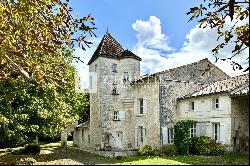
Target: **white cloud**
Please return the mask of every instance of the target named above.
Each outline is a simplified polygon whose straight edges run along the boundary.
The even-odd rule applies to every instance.
[[[217,33],[216,29],[204,28],[206,29],[199,28],[198,25],[189,32],[186,36],[186,41],[180,51],[172,53],[170,52],[166,53],[166,51],[172,51],[173,49],[168,46],[168,37],[164,34],[161,33],[161,28],[160,19],[154,16],[151,16],[148,21],[137,20],[131,27],[137,32],[137,37],[138,41],[133,50],[136,54],[142,58],[141,69],[143,74],[149,74],[175,67],[194,62],[200,60],[204,58],[209,58],[210,62],[215,62],[215,58],[210,51],[221,41],[217,41]],[[220,60],[215,64],[228,74],[232,76],[243,74],[243,71],[241,70],[234,71],[231,64]],[[220,51],[219,57],[229,57],[233,54],[231,52],[235,46],[233,44],[230,44]],[[246,49],[241,55],[237,56],[234,60],[239,63],[246,67],[246,63],[244,64],[249,53],[249,49]],[[231,25],[235,23],[230,21],[230,20],[225,20]],[[159,43],[155,45],[151,43]],[[165,47],[159,47],[159,45],[163,46]],[[242,22],[238,23],[242,25]]]
[[[89,86],[89,66],[87,64],[92,56],[97,47],[101,40],[101,38],[92,38],[89,40],[93,43],[90,48],[87,48],[86,46],[86,51],[85,51],[80,48],[76,48],[74,52],[75,56],[76,56],[80,57],[83,62],[84,60],[84,63],[80,62],[76,63],[75,61],[73,64],[76,68],[81,81],[80,80],[80,85],[82,89],[88,88]]]

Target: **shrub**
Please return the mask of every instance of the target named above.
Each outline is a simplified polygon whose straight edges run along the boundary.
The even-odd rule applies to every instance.
[[[27,154],[33,154],[33,155],[41,153],[40,152],[40,145],[32,143],[32,144],[25,145],[24,148],[24,153]]]
[[[155,154],[155,148],[154,147],[149,145],[145,145],[144,147],[138,149],[137,154],[138,155],[140,156],[153,155]]]
[[[164,145],[161,149],[161,154],[164,155],[169,156],[173,156],[177,154],[177,149],[175,145]]]
[[[193,137],[191,140],[190,146],[189,149],[189,153],[195,155],[209,155],[210,153],[210,148],[211,138],[207,136],[202,136],[198,137]]]
[[[199,137],[194,137],[191,139],[191,143],[189,149],[189,153],[195,155],[215,155],[213,156],[222,155],[226,153],[225,149],[223,145],[219,143],[217,143],[209,137],[207,136],[201,136]]]
[[[225,148],[222,144],[218,143],[216,143],[213,139],[210,144],[210,150],[211,148],[210,153],[210,155],[216,156],[220,155],[224,155],[226,152]]]

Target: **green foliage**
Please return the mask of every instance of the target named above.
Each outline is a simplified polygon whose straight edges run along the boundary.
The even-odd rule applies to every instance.
[[[30,142],[37,136],[45,141],[47,139],[56,140],[56,138],[60,138],[61,129],[65,128],[67,125],[75,123],[79,120],[79,116],[85,115],[85,111],[88,106],[88,99],[84,93],[76,93],[75,88],[75,73],[76,71],[69,62],[65,60],[64,64],[68,66],[68,70],[62,73],[67,82],[59,86],[53,82],[45,81],[36,82],[36,81],[22,77],[13,78],[9,77],[0,79],[0,146],[10,147],[9,146],[21,145],[25,143]],[[65,53],[64,57],[69,57],[72,55],[66,55]]]
[[[141,156],[154,155],[155,153],[155,148],[154,147],[149,145],[146,145],[138,149],[137,154],[137,155]]]
[[[61,50],[65,47],[73,49],[76,44],[83,49],[93,43],[86,41],[87,34],[91,36],[95,35],[93,31],[95,29],[93,21],[94,20],[90,15],[85,17],[80,18],[74,16],[73,11],[68,0],[17,0],[13,1],[7,0],[1,0],[0,3],[0,78],[13,77],[22,75],[24,77],[39,81],[46,80],[60,84],[65,82],[65,78],[60,72],[69,70],[64,63],[65,60],[63,55],[61,54]],[[81,60],[78,57],[72,56],[71,59]]]
[[[189,151],[190,149],[190,154],[197,155],[210,155],[214,156],[226,154],[224,153],[226,152],[224,146],[220,144],[215,142],[215,140],[212,140],[210,137],[206,136],[201,136],[199,137],[192,137]]]
[[[182,120],[184,121],[179,121],[175,124],[174,129],[174,145],[176,146],[178,154],[183,155],[184,155],[188,154],[189,150],[189,145],[191,141],[190,138],[190,129],[193,124],[196,124],[196,121],[190,120]]]
[[[33,144],[28,144],[21,148],[14,150],[13,149],[11,153],[15,155],[24,154],[32,154],[34,155],[39,154],[41,149],[39,144],[31,143]]]
[[[177,149],[175,145],[174,144],[172,145],[165,145],[160,149],[162,150],[160,150],[162,155],[168,156],[172,156],[177,155]]]
[[[218,39],[223,38],[222,42],[218,45],[212,50],[216,58],[216,60],[220,59],[226,61],[230,61],[233,66],[233,69],[239,68],[240,70],[244,68],[238,63],[232,60],[235,56],[240,54],[244,50],[249,48],[249,23],[248,19],[249,15],[249,0],[239,1],[241,0],[203,0],[205,1],[198,6],[190,8],[190,11],[186,13],[191,16],[189,21],[199,18],[200,28],[204,28],[208,27],[217,29]],[[230,43],[234,43],[234,48],[232,51],[232,56],[224,58],[220,58],[215,55],[219,55],[220,50],[226,47]],[[231,23],[225,20],[228,18],[231,19]],[[245,70],[245,71],[249,71],[249,65]],[[249,61],[249,56],[247,57],[248,61]]]
[[[33,154],[34,155],[39,154],[41,149],[39,144],[27,144],[29,145],[25,145],[24,148],[24,153],[27,154]]]

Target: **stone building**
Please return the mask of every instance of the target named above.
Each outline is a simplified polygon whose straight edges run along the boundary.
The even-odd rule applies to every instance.
[[[88,147],[106,149],[122,149],[126,150],[141,147],[147,144],[157,147],[173,142],[173,126],[180,118],[178,112],[178,99],[195,90],[203,87],[207,84],[231,78],[220,69],[211,63],[207,58],[196,62],[157,73],[150,75],[140,76],[140,62],[142,59],[130,51],[125,49],[108,33],[106,33],[89,62],[90,82],[90,118],[89,127],[82,128],[82,132],[89,132],[89,143]],[[82,145],[78,141],[77,145]]]
[[[208,85],[194,91],[178,99],[178,107],[177,116],[180,120],[184,120],[191,119],[199,122],[193,126],[193,136],[206,135],[223,144],[231,151],[233,150],[243,152],[248,152],[249,130],[249,78],[248,74],[243,75],[219,81],[214,82]]]

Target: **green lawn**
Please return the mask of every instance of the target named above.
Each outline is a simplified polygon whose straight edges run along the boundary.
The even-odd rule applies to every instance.
[[[249,157],[246,155],[236,155],[214,156],[175,156],[171,157],[153,156],[135,156],[125,157],[119,160],[113,158],[109,158],[103,157],[76,149],[72,145],[70,141],[67,148],[61,148],[59,143],[41,144],[41,153],[38,155],[13,155],[8,152],[8,149],[0,149],[0,165],[15,165],[20,164],[24,165],[26,164],[31,165],[29,164],[42,165],[67,165],[98,164],[113,165],[111,164],[127,165],[131,164],[136,165],[249,165]]]
[[[143,157],[133,156],[122,159],[120,162],[124,164],[128,164],[141,165],[146,164],[171,165],[184,165],[188,164],[193,165],[249,165],[249,156],[247,155],[226,155],[222,156],[182,156],[162,157],[155,156],[147,157]]]

